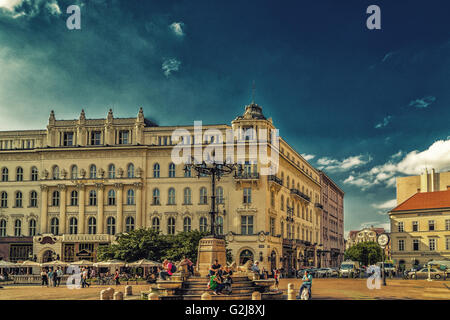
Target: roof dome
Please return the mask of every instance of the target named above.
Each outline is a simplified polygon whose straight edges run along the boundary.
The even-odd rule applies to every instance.
[[[251,104],[246,106],[245,109],[243,116],[239,116],[235,119],[238,120],[242,119],[247,120],[253,119],[258,120],[266,120],[266,119],[262,112],[262,107],[253,102]]]

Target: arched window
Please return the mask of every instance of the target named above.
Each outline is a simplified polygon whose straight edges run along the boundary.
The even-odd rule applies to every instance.
[[[16,192],[15,203],[15,207],[22,207],[22,201],[23,197],[22,192],[18,191]]]
[[[155,188],[153,191],[153,205],[160,205],[160,192],[158,188]]]
[[[201,187],[203,188],[200,188],[200,204],[207,204],[207,189],[205,187]]]
[[[52,194],[52,206],[59,206],[60,202],[60,195],[59,191],[54,191]]]
[[[90,168],[90,177],[91,179],[95,179],[97,176],[97,170],[95,165],[91,165]]]
[[[216,226],[217,234],[219,235],[223,235],[223,218],[222,216],[218,216],[216,219],[215,228]]]
[[[95,190],[91,190],[89,193],[89,205],[92,206],[96,206],[97,204],[97,195]]]
[[[274,207],[275,207],[275,194],[272,190],[271,192],[271,206]]]
[[[128,232],[133,231],[135,226],[134,223],[134,218],[130,216],[129,215],[126,219],[125,228],[126,232]]]
[[[286,179],[287,186],[288,190],[290,187],[290,179],[288,175]]]
[[[20,219],[16,219],[15,222],[14,235],[17,237],[21,236],[22,232],[22,221]]]
[[[74,179],[78,179],[78,169],[76,165],[73,165],[71,168],[71,179],[76,180]]]
[[[174,163],[170,163],[169,166],[169,177],[171,178],[175,177],[175,172],[176,174],[175,168],[176,168]]]
[[[51,233],[56,236],[57,235],[59,234],[59,219],[55,217],[51,219],[50,230]]]
[[[175,190],[174,188],[170,188],[168,191],[168,205],[175,205]]]
[[[7,223],[5,219],[0,219],[0,237],[6,237],[6,233]]]
[[[300,217],[300,206],[301,205],[297,204],[297,217]]]
[[[52,176],[53,180],[55,180],[59,179],[59,167],[55,165],[54,167],[53,165],[52,172]]]
[[[158,217],[153,217],[152,222],[152,230],[158,232],[159,232],[160,228],[160,221]]]
[[[305,219],[305,216],[304,207],[302,207],[302,216],[301,214],[302,219]]]
[[[186,232],[190,232],[191,230],[191,218],[189,217],[185,217],[183,221],[183,231]]]
[[[8,204],[7,206],[7,199],[8,197],[7,192],[3,191],[2,191],[0,195],[0,207],[3,208],[7,208]]]
[[[127,177],[129,178],[133,178],[135,177],[134,172],[134,165],[131,163],[130,163],[127,168]]]
[[[34,181],[38,181],[38,169],[36,167],[32,167],[31,172],[31,180]]]
[[[116,203],[116,196],[115,191],[114,189],[110,189],[108,192],[108,205],[114,206]]]
[[[216,200],[217,204],[223,204],[224,202],[223,192],[223,188],[221,187],[217,187],[216,192]]]
[[[249,250],[244,250],[240,253],[239,258],[239,264],[241,265],[245,264],[248,260],[254,261],[254,258],[253,253]]]
[[[282,220],[281,225],[281,238],[284,238],[284,223]]]
[[[281,184],[284,185],[284,172],[281,172]]]
[[[191,177],[191,168],[187,166],[185,166],[184,171],[184,177]]]
[[[8,168],[4,167],[3,169],[2,167],[2,182],[7,182],[8,180]]]
[[[167,232],[170,236],[171,235],[175,234],[175,218],[173,217],[169,217],[168,220],[167,228]]]
[[[157,163],[155,163],[153,167],[153,177],[155,178],[159,178],[160,176],[160,165]]]
[[[77,206],[78,204],[78,192],[75,190],[74,189],[71,193],[71,197],[70,204],[72,206]]]
[[[207,218],[205,217],[200,217],[199,226],[200,233],[201,232],[206,232],[207,230]]]
[[[114,217],[108,217],[107,220],[107,234],[111,235],[115,235],[116,230],[115,219]]]
[[[16,181],[23,181],[23,169],[22,167],[18,167],[16,170]]]
[[[284,197],[285,196],[281,195],[280,208],[283,212],[284,210]]]
[[[37,207],[37,203],[38,199],[36,198],[38,198],[37,193],[36,191],[31,191],[30,194],[30,207]]]
[[[96,218],[94,217],[89,217],[88,222],[88,234],[96,234]]]
[[[29,219],[29,236],[35,236],[36,234],[36,221],[35,219],[31,219],[30,221]]]
[[[135,203],[135,191],[132,189],[128,189],[127,194],[127,205],[134,205]]]
[[[191,199],[191,189],[187,187],[187,188],[184,189],[184,200],[183,204],[188,205],[192,204]]]
[[[115,166],[114,164],[110,164],[108,168],[108,178],[113,179],[115,178]]]
[[[77,234],[77,218],[73,217],[72,216],[69,220],[69,234]]]

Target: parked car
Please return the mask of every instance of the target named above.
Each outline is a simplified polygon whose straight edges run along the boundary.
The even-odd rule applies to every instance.
[[[326,268],[319,268],[315,270],[315,274],[316,278],[323,278],[328,277],[328,269]]]
[[[338,275],[339,274],[337,269],[335,268],[325,268],[327,271],[327,277],[337,277]]]
[[[395,267],[392,263],[386,262],[384,262],[384,269],[387,275],[390,275],[395,276],[397,272],[396,268]],[[376,264],[381,270],[383,266],[381,262],[379,262]]]
[[[428,268],[422,268],[421,270],[417,271],[412,271],[408,273],[408,277],[411,279],[424,279],[428,278]],[[435,279],[439,279],[444,278],[446,272],[438,270],[434,268],[430,268],[430,277]]]
[[[342,277],[348,277],[352,276],[354,277],[359,275],[360,270],[359,263],[355,261],[343,261],[339,270],[339,275]]]

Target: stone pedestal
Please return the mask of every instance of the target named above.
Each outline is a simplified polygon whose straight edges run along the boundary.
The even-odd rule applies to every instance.
[[[209,269],[216,259],[222,266],[226,266],[226,253],[225,240],[211,237],[206,237],[201,239],[199,243],[197,265],[197,269],[201,277],[208,275]]]

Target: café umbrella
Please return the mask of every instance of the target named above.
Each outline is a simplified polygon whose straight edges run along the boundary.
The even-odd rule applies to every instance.
[[[144,259],[143,259],[130,263],[127,264],[127,267],[156,267],[161,266],[161,263],[150,260]]]
[[[113,260],[101,261],[93,264],[93,266],[98,267],[120,267],[125,266],[125,262],[120,260],[112,259]]]
[[[69,263],[69,265],[78,266],[93,266],[94,264],[93,262],[86,260],[80,260],[78,261]]]
[[[63,262],[58,260],[53,261],[47,262],[42,264],[42,266],[49,266],[64,267],[68,266],[68,263]]]

